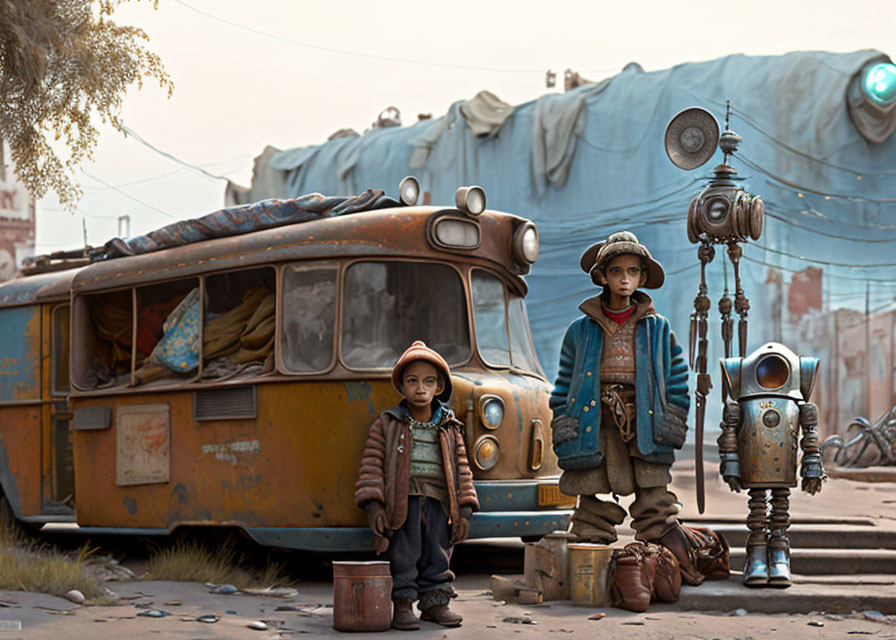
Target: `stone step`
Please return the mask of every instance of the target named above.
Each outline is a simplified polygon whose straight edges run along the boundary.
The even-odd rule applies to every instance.
[[[853,549],[807,548],[794,547],[791,551],[791,568],[793,573],[809,576],[818,575],[896,574],[896,549]],[[730,563],[731,569],[740,570],[744,565],[745,551],[744,547],[731,547]]]
[[[726,581],[707,581],[696,587],[683,585],[679,601],[673,604],[652,603],[650,611],[670,610],[725,611],[744,609],[751,613],[808,613],[824,611],[830,614],[848,614],[854,611],[873,610],[886,614],[896,614],[896,579],[886,575],[870,575],[858,577],[813,576],[793,575],[794,584],[788,588],[747,588],[742,583],[742,576],[737,572]]]
[[[849,524],[800,524],[793,524],[786,532],[793,548],[844,549],[887,549],[896,550],[896,530],[873,526]],[[723,535],[731,547],[744,547],[749,531],[744,523],[694,522],[689,520],[685,523],[694,526],[707,527]]]

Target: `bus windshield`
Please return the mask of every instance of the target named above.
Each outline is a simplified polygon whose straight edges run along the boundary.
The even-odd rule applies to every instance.
[[[506,288],[500,279],[483,271],[475,270],[472,275],[472,287],[475,329],[479,353],[483,360],[490,365],[502,367],[513,367],[543,375],[533,348],[524,301],[520,296],[513,294],[507,295]]]
[[[347,367],[357,369],[374,369],[391,368],[403,352],[415,340],[421,340],[442,355],[449,365],[463,364],[472,354],[463,284],[457,271],[444,264],[409,262],[358,262],[349,266],[344,276],[341,347],[342,360]]]

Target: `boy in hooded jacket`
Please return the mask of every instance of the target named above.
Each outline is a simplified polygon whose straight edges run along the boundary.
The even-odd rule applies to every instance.
[[[450,369],[444,359],[421,341],[415,341],[400,357],[392,372],[392,385],[404,398],[397,407],[384,411],[370,428],[356,485],[355,503],[367,513],[377,553],[386,553],[393,579],[393,628],[407,630],[419,629],[419,619],[414,615],[412,604],[417,598],[422,619],[450,627],[460,625],[463,618],[448,608],[454,576],[449,567],[453,545],[465,539],[469,532],[469,519],[479,505],[465,448],[462,426],[446,403],[451,395]]]

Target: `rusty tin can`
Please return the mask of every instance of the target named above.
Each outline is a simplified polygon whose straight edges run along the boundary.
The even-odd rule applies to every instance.
[[[608,578],[613,549],[606,545],[580,543],[582,544],[568,544],[568,574],[570,581],[570,597],[572,604],[596,607],[609,606],[610,602]]]
[[[333,561],[334,596],[333,619],[333,627],[340,631],[380,631],[389,629],[391,622],[392,605],[391,600],[392,582],[389,563],[384,561]]]

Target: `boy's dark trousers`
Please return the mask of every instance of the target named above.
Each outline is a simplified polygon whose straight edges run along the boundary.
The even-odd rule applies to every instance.
[[[393,581],[392,601],[421,599],[421,609],[449,602],[451,590],[450,584],[455,577],[449,566],[452,549],[448,519],[441,501],[429,497],[413,495],[408,497],[408,507],[407,518],[403,526],[392,535],[387,553]]]

